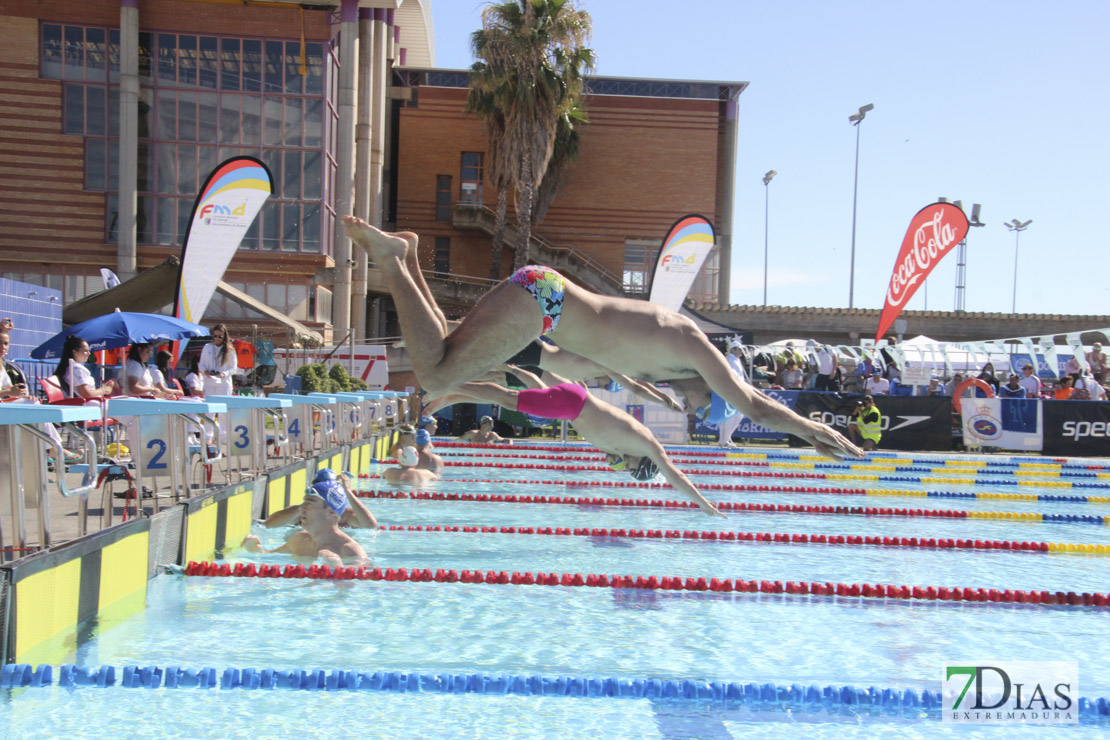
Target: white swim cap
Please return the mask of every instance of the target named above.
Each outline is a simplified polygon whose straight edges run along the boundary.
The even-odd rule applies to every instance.
[[[412,467],[416,466],[419,460],[418,452],[415,447],[409,446],[402,449],[398,457],[398,461],[402,467]]]

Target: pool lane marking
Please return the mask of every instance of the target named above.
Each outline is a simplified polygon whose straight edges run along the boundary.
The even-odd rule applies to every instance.
[[[324,580],[361,580],[401,582],[471,583],[609,588],[628,588],[729,593],[758,593],[824,596],[846,596],[854,598],[908,600],[985,602],[1015,604],[1058,605],[1107,608],[1110,604],[1110,595],[1099,593],[1032,591],[962,587],[949,587],[823,582],[751,580],[720,578],[559,573],[466,570],[426,569],[386,569],[349,566],[334,569],[326,565],[297,566],[261,565],[237,563],[233,569],[229,563],[199,562],[190,561],[183,572],[185,576],[307,579]]]
[[[720,511],[737,512],[847,515],[977,519],[994,519],[1048,523],[1110,524],[1110,516],[1059,515],[1034,512],[982,512],[962,510],[927,509],[903,509],[897,508],[735,503],[736,502],[714,502]],[[602,498],[484,493],[480,494],[426,492],[372,492],[360,491],[355,494],[361,498],[426,500],[437,501],[550,504],[639,508],[697,509],[697,504],[688,501]]]
[[[855,495],[903,497],[975,499],[981,500],[1040,501],[1055,503],[1071,503],[1104,504],[1110,503],[1110,497],[1055,494],[1019,494],[1015,493],[927,491],[888,489],[839,488],[806,486],[782,486],[727,484],[700,484],[698,489],[705,490],[782,493],[800,493],[818,495]],[[525,485],[564,485],[568,487],[586,487],[661,488],[659,484],[597,481],[517,480],[513,483]],[[451,483],[486,483],[497,482],[490,479],[452,478]],[[359,478],[380,480],[380,476],[365,474]]]
[[[380,528],[386,531],[409,532],[502,534],[647,539],[673,539],[730,542],[763,542],[777,544],[818,544],[822,545],[896,547],[939,550],[989,550],[1009,552],[1110,555],[1110,545],[1082,543],[1061,543],[914,537],[866,536],[701,530],[684,530],[524,527],[502,526],[388,525]]]

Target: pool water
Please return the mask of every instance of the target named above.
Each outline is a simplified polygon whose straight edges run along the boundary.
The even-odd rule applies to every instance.
[[[185,577],[161,574],[150,583],[146,611],[115,625],[90,625],[92,635],[68,661],[79,665],[224,667],[635,679],[939,690],[943,664],[973,660],[1078,660],[1081,696],[1110,698],[1110,645],[1105,636],[1106,609],[989,603],[961,603],[784,595],[450,583]],[[1105,724],[1045,727],[943,725],[937,712],[768,702],[380,692],[87,688],[69,690],[57,686],[0,691],[0,737],[269,737],[343,735],[374,737],[778,737],[799,731],[814,737],[916,737],[1087,736],[1106,732]],[[377,567],[837,582],[1087,592],[1106,591],[1110,556],[1053,553],[496,533],[354,530]],[[1110,544],[1110,527],[1082,523],[735,511],[723,520],[693,510],[651,507],[403,499],[367,500],[380,523],[394,526],[603,528],[807,533]],[[437,492],[682,500],[671,489],[615,486],[632,480],[626,475],[538,466],[584,467],[601,462],[562,461],[560,452],[518,446],[498,451],[443,446],[447,477],[431,489]],[[1052,513],[1110,514],[1110,504],[704,490],[710,500]],[[694,475],[695,484],[817,485],[830,488],[878,487],[866,481]],[[899,490],[984,492],[989,486],[898,483]],[[229,551],[230,562],[287,563],[288,559]],[[255,529],[268,548],[279,545],[290,531]],[[899,473],[914,475],[936,466],[936,455]],[[394,490],[373,477],[361,485],[370,494]],[[1022,486],[1021,493],[1075,493],[1059,489]]]

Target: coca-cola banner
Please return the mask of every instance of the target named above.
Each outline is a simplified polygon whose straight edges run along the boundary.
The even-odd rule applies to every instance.
[[[876,335],[876,343],[880,340],[913,295],[941,259],[954,247],[964,239],[969,229],[969,223],[963,211],[955,205],[937,202],[921,209],[911,221],[895,263]]]

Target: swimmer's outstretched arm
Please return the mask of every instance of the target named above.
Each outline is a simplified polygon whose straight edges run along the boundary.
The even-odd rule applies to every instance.
[[[675,399],[658,389],[652,384],[625,376],[612,371],[607,375],[613,381],[628,388],[630,392],[639,397],[655,402],[680,413],[684,412],[682,404]]]
[[[664,477],[671,485],[696,503],[704,513],[726,519],[726,515],[719,511],[715,505],[704,497],[689,480],[671,461],[660,445],[658,452],[649,456],[656,464]]]
[[[339,481],[347,496],[348,502],[352,511],[354,519],[353,525],[361,528],[376,529],[380,526],[376,519],[362,500],[354,493],[350,487],[350,482],[346,473],[339,476]]]
[[[505,364],[500,368],[505,372],[510,373],[516,377],[530,389],[544,389],[549,386],[537,375],[516,365]],[[555,378],[559,377],[548,371],[541,371]],[[566,382],[560,378],[554,382]]]
[[[274,528],[293,525],[297,523],[301,513],[301,505],[297,504],[281,510],[267,517],[263,524],[267,528]]]

